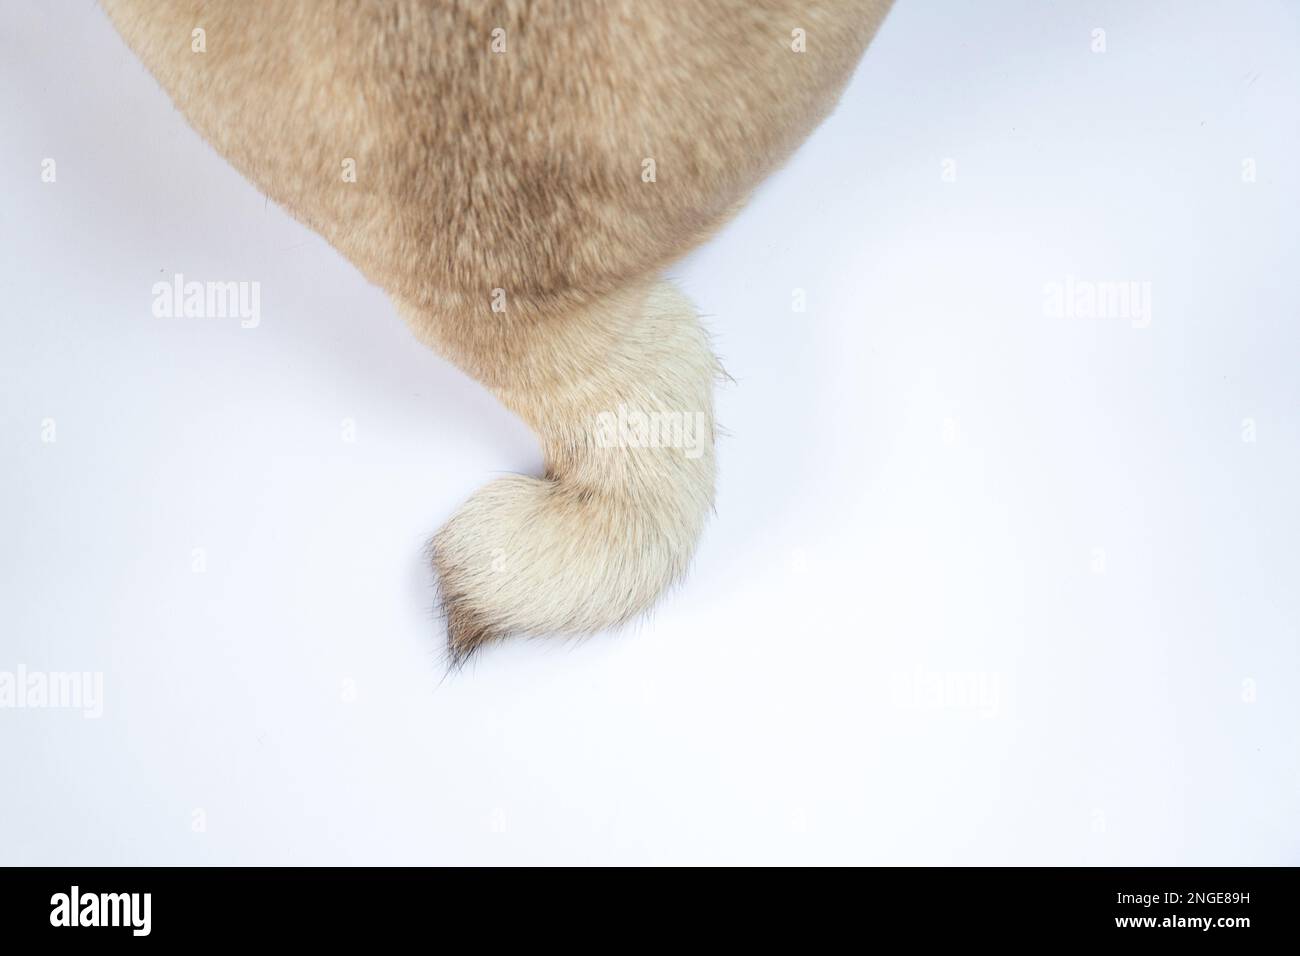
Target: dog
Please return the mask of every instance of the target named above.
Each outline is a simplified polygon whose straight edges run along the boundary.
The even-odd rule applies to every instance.
[[[113,24],[196,130],[262,191],[324,237],[390,296],[417,336],[485,386],[535,430],[545,451],[545,475],[503,477],[478,490],[435,535],[430,548],[453,662],[506,635],[585,634],[619,625],[643,611],[685,573],[715,497],[713,387],[721,372],[693,306],[659,274],[714,232],[830,111],[891,3],[884,0],[101,0]]]

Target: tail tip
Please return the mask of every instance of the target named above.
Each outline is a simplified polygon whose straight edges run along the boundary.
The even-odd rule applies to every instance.
[[[449,576],[440,567],[435,554],[434,563],[438,571],[439,588],[437,600],[439,615],[445,623],[447,639],[446,651],[449,670],[459,670],[481,648],[506,636],[475,608],[465,594],[453,590],[445,586]]]

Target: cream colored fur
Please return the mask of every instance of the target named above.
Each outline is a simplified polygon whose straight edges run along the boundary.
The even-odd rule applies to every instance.
[[[623,622],[643,610],[686,569],[714,497],[712,388],[718,368],[692,306],[656,275],[718,226],[827,113],[889,5],[887,0],[510,0],[271,0],[102,0],[117,27],[197,130],[265,192],[327,238],[391,296],[417,335],[483,383],[538,433],[547,459],[545,476],[503,478],[478,491],[434,537],[433,551],[454,659],[507,634],[587,633]],[[610,428],[615,419],[693,425],[658,433]]]

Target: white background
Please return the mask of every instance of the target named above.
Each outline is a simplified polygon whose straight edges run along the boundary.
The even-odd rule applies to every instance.
[[[472,490],[498,473],[540,468],[533,436],[474,383],[413,340],[386,299],[326,244],[257,193],[190,129],[91,3],[5,1],[0,18],[0,670],[103,671],[104,717],[61,710],[0,710],[0,863],[53,864],[774,862],[1268,864],[1300,862],[1300,559],[1300,411],[1296,212],[1300,205],[1300,7],[1291,2],[902,2],[885,23],[835,114],[717,238],[672,270],[705,315],[735,384],[722,389],[718,507],[689,580],[636,627],[581,642],[513,641],[446,679],[423,543]],[[151,285],[179,272],[192,279],[260,281],[262,321],[153,318]],[[1066,279],[1151,282],[1152,323],[1047,316],[1044,287]],[[57,182],[41,182],[43,159],[56,159]],[[1091,51],[1093,28],[1106,30],[1106,53]]]

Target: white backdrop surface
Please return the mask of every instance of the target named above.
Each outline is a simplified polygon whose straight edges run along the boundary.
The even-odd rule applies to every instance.
[[[102,673],[102,717],[55,708],[0,708],[0,863],[668,863],[745,862],[1274,864],[1300,862],[1300,384],[1300,241],[1300,6],[1286,2],[900,2],[871,47],[836,113],[716,239],[671,270],[704,313],[735,383],[722,389],[718,507],[689,580],[638,626],[585,641],[506,642],[446,680],[423,542],[473,489],[498,473],[540,468],[533,436],[475,384],[412,339],[387,300],[323,241],[261,197],[187,126],[92,3],[6,0],[0,25],[0,671]],[[151,287],[173,276],[260,283],[260,321],[155,318]],[[1066,285],[1149,292],[1149,310],[1129,317],[1054,314],[1050,290]]]

